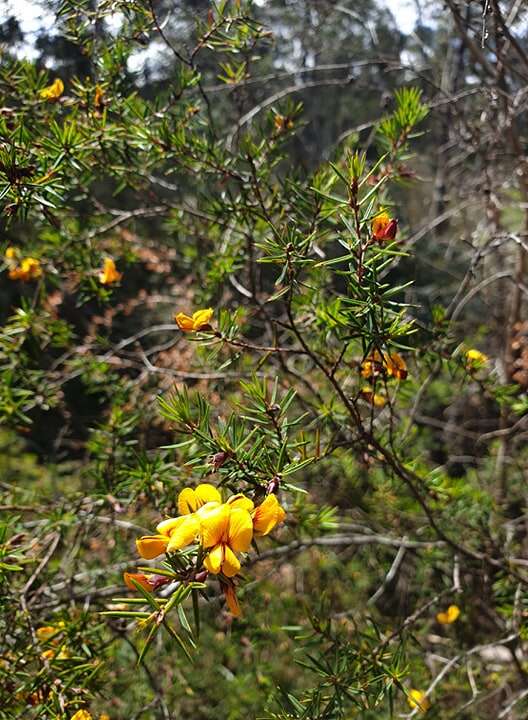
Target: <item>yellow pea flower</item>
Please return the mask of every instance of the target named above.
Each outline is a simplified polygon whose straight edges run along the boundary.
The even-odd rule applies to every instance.
[[[187,315],[181,312],[175,315],[175,321],[180,329],[185,332],[192,332],[204,329],[210,329],[210,321],[214,313],[212,307],[207,309],[202,309],[194,312],[192,316]]]
[[[213,574],[223,573],[227,577],[232,577],[238,573],[241,566],[235,552],[245,552],[249,549],[253,535],[253,523],[250,513],[245,509],[238,507],[232,507],[228,504],[223,504],[219,506],[213,507],[200,514],[202,546],[210,551],[204,561],[205,568]]]
[[[103,268],[98,275],[99,282],[104,285],[112,284],[120,281],[122,277],[122,273],[118,272],[114,260],[108,257],[104,259],[104,263]]]
[[[185,515],[194,512],[207,503],[212,502],[221,503],[221,495],[217,488],[207,482],[197,485],[196,489],[190,488],[186,488],[181,491],[178,497],[178,510],[181,515]]]
[[[467,367],[470,369],[475,369],[481,367],[487,363],[488,363],[489,359],[487,355],[476,349],[473,348],[466,351],[465,355],[467,363]]]
[[[426,697],[425,693],[417,689],[411,689],[408,694],[407,700],[409,705],[412,709],[418,708],[422,713],[426,713],[430,709],[431,705],[430,700]]]
[[[59,632],[60,632],[60,628],[53,626],[44,626],[37,629],[35,633],[39,641],[43,642],[47,641]]]
[[[136,540],[136,544],[137,550],[140,556],[145,559],[153,559],[165,552],[169,541],[169,537],[161,534],[160,535],[144,536]]]
[[[365,386],[361,388],[361,396],[368,402],[372,405],[376,407],[384,407],[387,401],[386,397],[380,394],[374,392],[370,386]]]
[[[42,274],[42,268],[39,260],[32,257],[27,257],[22,260],[20,265],[9,270],[9,278],[12,280],[19,280],[26,282],[39,278]]]
[[[269,494],[262,503],[256,508],[252,514],[253,528],[256,535],[264,536],[273,530],[276,525],[282,523],[287,515],[278,502],[277,497],[273,494]]]
[[[436,616],[437,621],[441,624],[452,624],[457,620],[460,615],[460,610],[458,606],[454,605],[450,605],[446,612],[439,612]]]
[[[62,94],[64,90],[64,84],[60,78],[56,78],[52,84],[48,86],[41,90],[39,94],[42,99],[47,100],[54,101],[58,99]]]
[[[88,711],[84,710],[80,709],[82,710],[79,710],[72,716],[70,720],[93,720],[92,716]]]
[[[18,249],[12,246],[9,246],[6,250],[4,256],[6,260],[12,260],[16,259],[18,255]]]

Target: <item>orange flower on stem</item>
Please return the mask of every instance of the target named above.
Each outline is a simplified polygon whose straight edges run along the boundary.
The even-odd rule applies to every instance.
[[[210,321],[214,312],[212,308],[207,309],[202,309],[194,312],[192,316],[187,315],[181,312],[175,315],[175,321],[180,329],[185,332],[194,332],[202,330],[211,330]]]
[[[99,282],[103,285],[109,285],[120,281],[122,277],[122,273],[118,272],[114,260],[108,257],[104,259],[103,269],[99,272],[98,276]]]
[[[396,236],[398,227],[398,220],[390,217],[389,213],[383,211],[375,216],[372,222],[372,236],[377,241],[394,240]]]

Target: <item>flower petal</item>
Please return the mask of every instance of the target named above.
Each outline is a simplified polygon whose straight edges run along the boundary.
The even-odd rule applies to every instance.
[[[224,556],[224,560],[221,568],[223,574],[227,577],[232,577],[236,575],[240,570],[241,565],[237,557],[227,544],[224,548],[225,551]]]
[[[199,502],[199,507],[209,502],[221,503],[222,500],[221,495],[217,488],[211,484],[207,483],[202,483],[197,486],[195,492],[196,497]]]
[[[178,326],[182,331],[187,332],[194,330],[194,325],[193,318],[185,314],[180,312],[175,317],[175,321]]]
[[[154,536],[144,536],[136,540],[136,544],[138,552],[143,559],[152,559],[164,553],[170,538],[163,535],[156,535]]]
[[[197,516],[193,514],[181,517],[181,521],[177,526],[173,528],[170,534],[170,540],[167,549],[168,552],[172,552],[183,548],[195,541],[200,532],[200,522]]]
[[[276,497],[274,494],[269,494],[261,505],[257,507],[253,515],[253,525],[255,533],[261,535],[266,535],[273,530],[274,527],[284,521],[286,514],[282,507],[280,506]]]
[[[219,574],[224,560],[224,547],[222,544],[218,544],[211,550],[207,556],[204,561],[204,565],[207,570],[213,574]]]
[[[234,551],[241,552],[245,552],[249,549],[253,535],[253,522],[251,516],[247,510],[239,507],[235,507],[231,509],[229,521],[228,536],[228,544]]]
[[[231,585],[222,585],[226,602],[226,603],[231,613],[234,617],[241,617],[241,609],[236,595],[235,588]]]
[[[137,591],[137,588],[131,580],[135,580],[141,587],[150,592],[153,588],[153,585],[145,574],[139,573],[133,573],[123,572],[123,578],[126,586],[131,590]]]
[[[214,506],[204,511],[200,512],[201,532],[203,548],[209,548],[221,542],[226,534],[231,509],[228,505],[224,504],[218,506]]]
[[[208,308],[199,310],[193,313],[192,320],[194,330],[199,330],[203,327],[209,324],[214,312],[213,308]]]
[[[232,507],[236,507],[244,509],[250,512],[254,510],[254,504],[252,500],[241,493],[239,493],[230,497],[226,502]]]
[[[186,488],[181,491],[178,497],[178,511],[181,515],[185,515],[196,511],[198,507],[197,498],[196,500],[195,490],[191,488]]]

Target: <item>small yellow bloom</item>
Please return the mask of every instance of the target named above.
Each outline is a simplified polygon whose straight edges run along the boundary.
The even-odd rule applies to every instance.
[[[50,640],[54,636],[58,634],[61,630],[64,623],[59,624],[61,625],[55,626],[44,626],[37,629],[36,632],[37,639],[41,642],[46,642]]]
[[[391,218],[387,212],[384,211],[375,216],[372,222],[372,235],[375,240],[394,240],[396,236],[398,224],[396,219]]]
[[[104,713],[103,713],[99,715],[99,720],[110,720],[110,716],[108,714]]]
[[[454,605],[450,605],[446,612],[439,612],[436,616],[437,621],[441,624],[452,624],[457,620],[460,615],[460,610],[458,606]]]
[[[274,494],[270,494],[265,499],[254,511],[252,515],[254,534],[262,536],[269,534],[274,528],[278,524],[282,523],[287,515],[278,502],[277,498]]]
[[[50,649],[46,650],[41,653],[41,657],[51,662],[53,660],[61,660],[68,659],[71,657],[70,653],[67,648],[63,648],[59,650],[55,649]]]
[[[165,552],[169,541],[169,537],[159,534],[161,535],[149,536],[144,536],[136,540],[136,546],[140,556],[145,559],[152,559],[157,557]]]
[[[102,271],[99,273],[98,277],[101,284],[106,285],[112,284],[120,281],[122,277],[122,273],[117,271],[115,263],[113,259],[108,257],[104,259],[104,263]]]
[[[94,106],[97,111],[100,111],[104,106],[104,92],[100,85],[96,85],[95,89],[94,100]]]
[[[411,689],[408,694],[407,700],[409,705],[412,709],[418,708],[422,713],[426,713],[430,709],[431,705],[430,700],[426,697],[425,693],[417,689]]]
[[[42,268],[39,260],[32,257],[28,257],[23,259],[20,265],[12,268],[9,272],[9,278],[12,280],[19,280],[26,282],[39,278],[42,274]]]
[[[239,507],[231,507],[227,503],[210,509],[202,513],[200,518],[201,524],[201,536],[203,548],[210,550],[204,561],[205,568],[213,574],[223,573],[227,577],[232,577],[239,572],[241,566],[235,552],[248,552],[253,536],[253,524],[251,516],[247,510]]]
[[[64,84],[60,78],[56,78],[51,85],[46,87],[40,91],[40,97],[45,100],[55,101],[61,96],[64,90]]]
[[[10,246],[6,249],[5,254],[6,261],[7,260],[12,260],[17,258],[18,254],[18,252],[16,248],[12,246]]]
[[[70,720],[93,720],[92,716],[88,711],[84,710],[78,710],[71,718]]]
[[[292,119],[286,116],[280,114],[276,114],[273,119],[275,127],[279,132],[283,132],[289,130],[293,128],[294,124]]]
[[[481,367],[486,364],[489,360],[488,356],[480,351],[473,348],[466,351],[465,355],[467,363],[467,367],[471,369],[475,369]]]
[[[214,313],[212,307],[207,309],[202,309],[194,312],[192,316],[189,316],[181,312],[175,315],[175,321],[180,329],[185,332],[190,332],[210,329],[210,321]]]
[[[384,407],[387,401],[386,397],[380,394],[374,392],[370,386],[364,386],[361,390],[361,396],[368,402],[372,405],[376,407]]]

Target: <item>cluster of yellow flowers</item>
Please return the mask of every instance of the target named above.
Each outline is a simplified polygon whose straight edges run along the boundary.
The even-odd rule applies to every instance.
[[[256,507],[251,499],[242,494],[233,495],[223,503],[219,490],[209,483],[202,483],[196,489],[186,488],[180,492],[178,499],[179,516],[163,520],[156,528],[157,534],[138,538],[136,544],[140,556],[146,559],[152,559],[164,553],[172,553],[195,543],[199,544],[204,552],[203,566],[207,572],[230,579],[239,573],[241,566],[238,554],[248,551],[254,536],[265,536],[285,520],[285,512],[274,495],[270,494]],[[240,614],[232,583],[226,581],[223,585],[230,610],[236,615]],[[153,580],[147,576],[125,573],[125,581],[130,588],[132,578],[148,589],[153,588]]]
[[[88,711],[80,709],[76,712],[71,718],[70,720],[93,720],[93,716]],[[99,720],[110,720],[109,716],[105,713],[99,715]]]
[[[370,385],[363,386],[360,391],[363,398],[376,407],[383,407],[386,403],[386,398],[383,394],[376,393],[371,385],[375,385],[378,378],[392,378],[400,380],[406,379],[408,373],[406,364],[404,360],[398,353],[394,352],[390,354],[386,353],[382,356],[377,350],[365,358],[361,364],[360,373],[363,378],[369,381]]]
[[[32,257],[25,257],[21,258],[20,253],[16,247],[8,247],[5,252],[4,256],[6,261],[9,273],[10,280],[19,280],[26,282],[37,279],[42,276],[42,268],[39,260]]]
[[[59,621],[56,625],[42,626],[36,630],[36,634],[38,641],[44,645],[51,645],[41,653],[41,657],[49,661],[56,660],[62,660],[70,658],[70,651],[63,645],[60,647],[63,640],[62,635],[65,625],[63,621]]]

